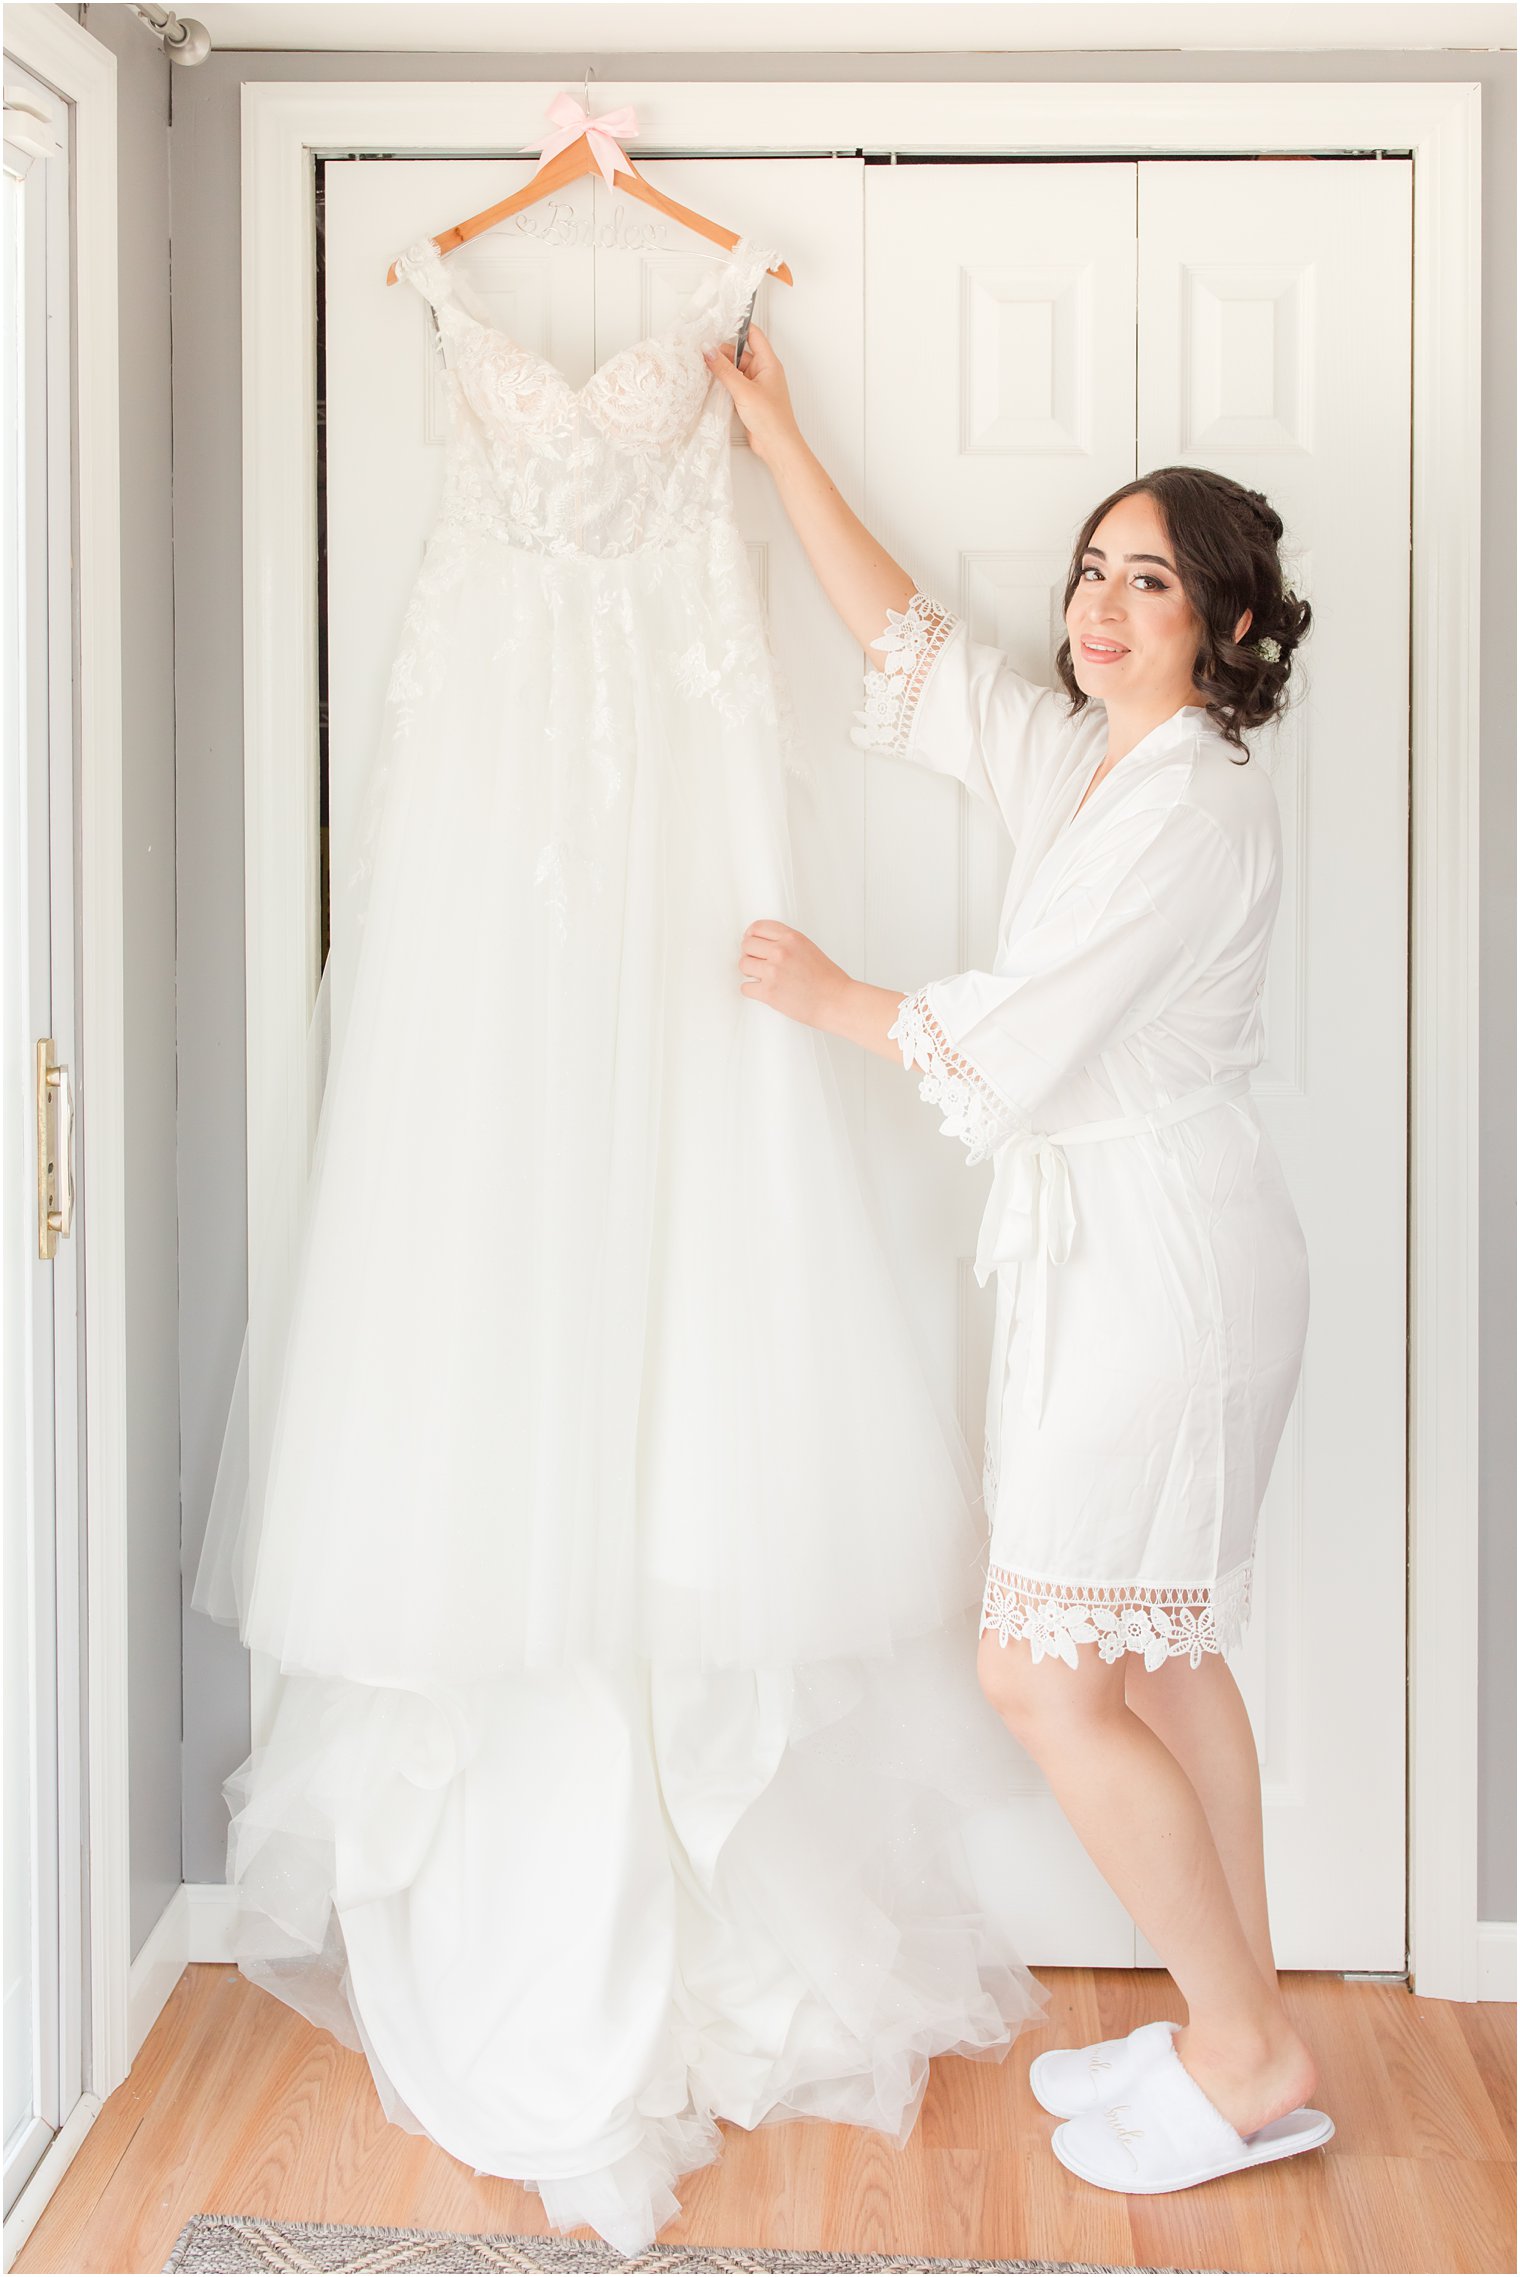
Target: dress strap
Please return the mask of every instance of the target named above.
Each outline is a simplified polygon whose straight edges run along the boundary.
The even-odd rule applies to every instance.
[[[451,303],[456,299],[454,282],[432,236],[423,236],[394,257],[398,275],[412,285],[433,308]]]
[[[732,338],[769,269],[783,257],[773,248],[742,236],[730,250],[729,259],[713,271],[712,292],[700,295],[688,315],[685,326],[705,344]]]
[[[398,276],[414,287],[428,307],[435,350],[445,370],[451,367],[449,336],[457,334],[463,326],[483,321],[460,287],[460,280],[452,273],[432,237],[422,237],[394,258]]]

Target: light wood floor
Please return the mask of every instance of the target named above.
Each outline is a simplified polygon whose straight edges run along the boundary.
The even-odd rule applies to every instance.
[[[1049,2023],[1021,2035],[1002,2064],[939,2059],[913,2137],[900,2153],[880,2135],[811,2121],[726,2131],[724,2156],[679,2187],[684,2212],[661,2242],[1279,2272],[1515,2272],[1515,2007],[1415,2000],[1403,1988],[1304,1974],[1284,1979],[1289,2006],[1322,2065],[1317,2101],[1338,2125],[1330,2146],[1254,2173],[1149,2200],[1100,2192],[1066,2173],[1046,2147],[1054,2125],[1027,2088],[1027,2061],[1041,2046],[1088,2043],[1176,2009],[1162,1972],[1037,1971],[1052,1993]],[[508,2181],[482,2179],[428,2141],[384,2122],[365,2063],[224,1964],[189,1967],[14,2266],[19,2272],[160,2272],[182,2224],[197,2211],[482,2232],[542,2232],[540,2202]]]

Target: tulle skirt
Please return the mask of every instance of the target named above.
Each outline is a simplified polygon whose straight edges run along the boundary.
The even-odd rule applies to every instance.
[[[983,1550],[978,1481],[953,1418],[940,1410],[882,1253],[824,1039],[740,993],[740,936],[753,918],[796,918],[775,710],[752,589],[715,569],[708,553],[548,558],[453,533],[429,551],[393,677],[378,794],[366,819],[360,940],[345,1017],[334,1028],[284,1332],[270,1340],[246,1506],[209,1528],[201,1579],[205,1607],[288,1667],[415,1686],[628,1651],[720,1668],[872,1650],[932,1629],[978,1594]]]
[[[1007,1809],[1013,1749],[973,1678],[986,1540],[973,1464],[931,1385],[883,1252],[823,1039],[741,994],[738,943],[752,918],[796,919],[776,683],[737,534],[652,556],[546,558],[454,531],[434,535],[413,595],[387,698],[385,735],[340,875],[357,940],[340,1017],[325,974],[311,1028],[312,1140],[289,1258],[249,1258],[255,1306],[192,1600],[281,1666],[271,1726],[226,1786],[241,1966],[367,2056],[387,2112],[483,2171],[535,2182],[551,2221],[588,2222],[632,2252],[676,2209],[672,2181],[718,2149],[716,2123],[812,2114],[907,2133],[934,2051],[1000,2054],[1045,1996],[1017,1959]]]
[[[245,1975],[366,2056],[387,2118],[438,2143],[479,2172],[528,2182],[555,2227],[589,2224],[623,2253],[639,2252],[679,2210],[678,2179],[721,2154],[720,2119],[746,2127],[798,2118],[873,2127],[902,2147],[920,2111],[932,2056],[948,2052],[999,2062],[1049,1996],[1017,1959],[1017,1919],[1031,1866],[1014,1836],[1007,1738],[976,1687],[974,1612],[880,1657],[754,1670],[583,1661],[421,1695],[297,1673],[282,1681],[270,1735],[226,1785],[234,1814],[227,1867],[239,1899],[233,1953]]]

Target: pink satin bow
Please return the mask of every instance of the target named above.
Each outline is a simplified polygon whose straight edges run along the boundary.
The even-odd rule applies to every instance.
[[[594,120],[579,101],[567,92],[558,93],[549,105],[546,114],[555,129],[541,141],[539,163],[534,172],[541,171],[548,162],[584,134],[608,188],[614,187],[614,168],[620,161],[626,169],[630,163],[616,136],[633,137],[637,132],[637,119],[633,106],[623,105]]]

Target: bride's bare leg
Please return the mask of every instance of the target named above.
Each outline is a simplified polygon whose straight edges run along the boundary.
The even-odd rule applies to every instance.
[[[1240,2133],[1249,2133],[1309,2099],[1317,2079],[1313,2056],[1290,2022],[1274,1982],[1265,1977],[1238,1913],[1202,1802],[1185,1771],[1157,1733],[1125,1701],[1125,1669],[1079,1647],[1077,1669],[1049,1654],[1037,1664],[1024,1642],[1001,1645],[989,1629],[979,1647],[978,1674],[989,1700],[1040,1767],[1083,1845],[1173,1976],[1188,2005],[1188,2019],[1175,2044],[1185,2066]]]
[[[1221,1654],[1207,1654],[1195,1670],[1180,1655],[1149,1671],[1138,1654],[1125,1654],[1125,1689],[1128,1705],[1156,1733],[1185,1772],[1203,1806],[1237,1913],[1262,1974],[1275,1989],[1277,1978],[1270,1931],[1265,1875],[1259,1758],[1248,1712],[1230,1667]]]

